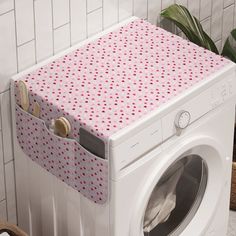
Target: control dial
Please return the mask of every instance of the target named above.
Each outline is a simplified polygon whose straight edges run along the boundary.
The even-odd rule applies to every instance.
[[[189,112],[187,111],[181,110],[183,111],[181,111],[176,115],[175,122],[175,127],[179,129],[184,129],[189,125],[191,117]]]

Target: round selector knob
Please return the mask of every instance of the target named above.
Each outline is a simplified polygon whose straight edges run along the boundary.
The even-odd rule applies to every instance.
[[[191,118],[190,113],[187,111],[181,110],[183,111],[181,111],[176,115],[175,122],[175,127],[179,129],[184,129],[189,125]]]

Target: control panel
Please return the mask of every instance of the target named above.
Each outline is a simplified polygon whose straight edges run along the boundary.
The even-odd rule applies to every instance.
[[[207,113],[212,110],[216,108],[222,104],[233,95],[234,91],[234,87],[236,87],[236,81],[233,77],[219,82],[210,88],[204,91],[189,101],[180,106],[162,118],[163,141],[175,134],[179,135],[180,129],[185,129],[190,124],[200,118]]]
[[[139,157],[143,155],[155,147],[160,147],[157,150],[161,151],[163,142],[174,135],[181,135],[182,131],[188,128],[189,125],[203,116],[212,110],[218,107],[235,94],[236,86],[236,79],[232,78],[232,74],[227,78],[225,78],[197,95],[192,95],[192,99],[189,100],[188,94],[181,100],[183,105],[172,104],[173,109],[169,112],[166,111],[166,115],[159,114],[159,119],[157,119],[137,133],[116,146],[110,149],[110,153],[113,169],[120,170],[126,167],[135,161]]]
[[[229,80],[217,84],[212,88],[211,97],[211,105],[213,109],[221,104],[230,97],[233,93],[233,79],[229,79]]]

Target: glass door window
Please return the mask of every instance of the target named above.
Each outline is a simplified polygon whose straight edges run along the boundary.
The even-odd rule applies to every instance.
[[[199,155],[190,155],[182,158],[170,166],[161,178],[155,187],[151,195],[144,215],[143,228],[144,236],[168,236],[166,235],[174,236],[179,235],[189,223],[197,211],[200,205],[204,195],[207,183],[208,175],[207,167],[205,162]]]

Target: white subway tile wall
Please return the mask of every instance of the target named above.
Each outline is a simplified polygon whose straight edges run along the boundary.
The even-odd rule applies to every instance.
[[[200,0],[200,20],[203,20],[211,16],[212,10],[212,0]]]
[[[223,14],[223,10],[224,0],[219,0],[217,1],[213,1],[212,4],[212,15],[210,19],[211,19],[211,36],[214,41],[218,41],[219,40],[222,38],[222,26],[223,20],[222,22]]]
[[[118,23],[118,12],[119,14],[118,7],[118,0],[103,0],[103,26],[104,28],[108,28],[110,26],[116,24],[114,23]]]
[[[4,165],[3,152],[4,151],[0,150],[0,202],[5,199],[5,180],[4,169]],[[2,136],[0,139],[1,144],[0,142],[0,147],[2,150]]]
[[[70,47],[70,28],[69,24],[64,24],[66,25],[61,26],[58,28],[54,30],[54,53],[56,53],[61,51],[69,47]]]
[[[222,41],[224,42],[232,29],[234,25],[234,7],[233,5],[229,5],[231,6],[227,6],[224,10],[223,15],[223,24]]]
[[[93,11],[99,9],[97,8],[101,8],[103,4],[103,0],[87,0],[87,12],[89,13]]]
[[[1,34],[0,41],[0,93],[1,114],[0,143],[0,218],[7,219],[12,222],[16,222],[15,196],[14,179],[14,165],[12,149],[11,135],[9,85],[9,77],[13,74],[17,73],[34,64],[41,61],[70,46],[108,27],[133,15],[146,19],[152,23],[160,25],[181,35],[183,34],[167,22],[161,20],[159,14],[161,10],[174,2],[188,7],[195,16],[201,20],[204,28],[211,36],[216,43],[217,47],[221,49],[223,44],[229,33],[236,25],[236,7],[235,0],[0,0],[0,30]]]
[[[39,62],[46,58],[50,57],[53,53],[53,31],[52,6],[52,2],[47,0],[35,0],[34,5],[34,11],[35,15],[34,19],[35,23],[35,45],[36,57],[36,61]]]
[[[9,80],[8,76],[17,72],[17,51],[16,38],[15,23],[15,19],[14,12],[12,9],[12,11],[5,13],[7,14],[2,14],[0,17],[0,33],[1,31],[0,43],[0,91],[6,90],[9,86],[8,87]]]
[[[87,29],[86,25],[87,19],[87,9],[86,11],[87,5],[85,0],[70,0],[70,21],[71,45],[72,45],[87,38]]]
[[[54,0],[52,1],[53,7],[53,25],[54,29],[55,29],[59,27],[68,23],[69,23],[70,19],[69,14],[69,1],[67,0]],[[41,0],[37,0],[35,1],[39,1]]]
[[[103,13],[102,8],[100,8],[98,9],[93,11],[88,14],[87,19],[87,33],[88,37],[93,35],[101,31],[102,31],[103,27],[103,22],[102,18]]]
[[[200,13],[200,0],[188,0],[187,5],[187,6],[189,10],[193,15],[199,19]],[[212,1],[210,0],[204,0],[207,1]],[[201,10],[204,11],[204,9]]]
[[[162,7],[162,9],[164,9],[168,7],[170,5],[175,3],[175,0],[164,0],[166,1],[161,1]]]
[[[8,221],[9,221],[16,224],[17,223],[16,210],[16,205],[15,196],[16,198],[15,189],[15,179],[14,168],[14,164],[11,160],[11,162],[6,163],[5,168],[5,173],[6,189],[7,203],[6,207],[7,209],[7,213]]]
[[[149,0],[148,5],[148,21],[153,24],[159,24],[160,22],[160,16],[157,16],[157,12],[160,12],[161,10],[161,1],[151,0]]]
[[[148,9],[148,0],[135,0],[133,1],[134,7],[133,5],[134,9],[134,12],[133,12],[135,16],[142,18],[148,18],[147,7]]]
[[[0,7],[0,14],[2,14],[11,10],[14,8],[14,1],[12,0],[2,0]]]
[[[224,3],[224,7],[226,7],[233,4],[235,1],[233,0],[225,0]]]
[[[36,60],[35,59],[35,40],[32,40],[19,46],[18,49],[17,56],[18,54],[18,69],[21,71],[35,64]]]
[[[6,200],[2,200],[4,201],[0,201],[0,219],[7,220],[6,204]]]
[[[118,3],[119,7],[118,11],[119,21],[121,21],[131,16],[132,16],[133,12],[133,0],[119,0],[119,5]],[[158,0],[157,2],[159,2]]]
[[[34,39],[34,7],[33,3],[35,3],[31,0],[22,0],[20,1],[15,1],[15,12],[16,20],[17,44],[18,46]]]
[[[5,164],[10,162],[13,161],[12,139],[11,135],[12,131],[11,126],[11,112],[9,108],[10,108],[10,94],[8,90],[7,92],[1,93],[0,98],[0,106],[2,111],[1,113],[2,127],[1,131],[3,138],[2,142],[4,147],[3,150],[4,162]]]

